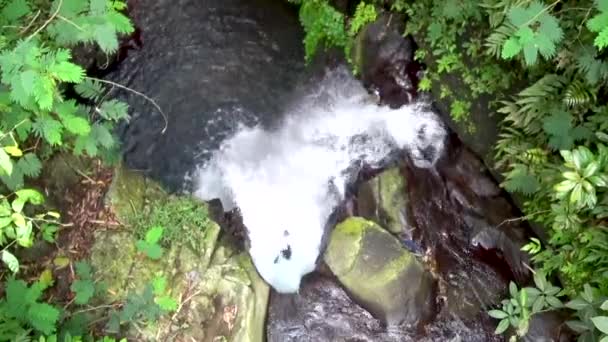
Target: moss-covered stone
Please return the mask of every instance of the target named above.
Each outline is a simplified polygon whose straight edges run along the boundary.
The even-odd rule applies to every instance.
[[[392,236],[377,224],[359,217],[352,217],[339,224],[332,233],[324,259],[331,270],[357,301],[377,317],[391,324],[407,323],[412,324],[425,319],[433,312],[433,306],[434,284],[430,274],[423,267],[413,254],[404,249],[396,238]]]
[[[407,205],[406,186],[406,182],[398,167],[394,167],[383,172],[369,181],[365,183],[359,188],[358,199],[358,212],[360,216],[373,221],[385,228],[392,233],[399,234],[406,230],[412,229],[408,225],[406,211]]]
[[[168,281],[168,289],[172,297],[181,300],[180,312],[162,317],[156,324],[129,330],[128,334],[133,340],[142,341],[250,341],[255,342],[263,340],[266,309],[270,289],[258,275],[247,253],[235,250],[234,246],[219,240],[220,227],[213,221],[206,219],[187,223],[202,225],[181,233],[189,235],[187,239],[166,240],[163,257],[159,260],[151,260],[137,250],[138,231],[127,224],[122,230],[100,230],[95,233],[95,242],[91,252],[91,263],[96,272],[96,278],[108,285],[106,302],[123,302],[131,292],[140,292],[157,276],[164,276]],[[148,187],[151,183],[138,174],[125,170],[119,170],[108,199],[112,209],[118,212],[122,222],[141,222],[132,218],[152,202],[157,206],[175,201],[182,203],[195,200],[185,197],[177,197],[166,194],[158,187]],[[183,217],[170,213],[161,217],[168,228],[180,225],[184,227]],[[207,207],[204,202],[192,202],[188,209],[198,206]]]
[[[120,166],[115,169],[113,181],[106,197],[106,201],[107,205],[111,206],[113,212],[119,220],[126,223],[133,215],[142,210],[145,202],[147,185],[146,180],[141,173]]]

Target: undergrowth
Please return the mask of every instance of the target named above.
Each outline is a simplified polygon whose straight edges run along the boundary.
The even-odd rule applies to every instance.
[[[531,317],[537,313],[558,308],[569,308],[573,316],[567,325],[579,334],[579,341],[608,341],[608,224],[608,107],[606,103],[608,68],[606,49],[608,45],[608,0],[561,1],[515,0],[380,0],[354,2],[360,6],[374,5],[378,11],[387,10],[407,15],[405,35],[412,35],[420,47],[414,56],[426,65],[425,75],[419,83],[419,90],[428,91],[447,102],[453,120],[475,130],[470,114],[473,104],[483,96],[492,99],[488,112],[501,118],[500,133],[495,149],[495,169],[503,173],[505,189],[524,198],[523,209],[526,218],[544,227],[550,238],[545,242],[534,240],[523,248],[531,254],[536,269],[535,286],[521,289],[512,283],[509,299],[489,314],[500,320],[497,333],[513,331],[512,340],[526,334]],[[300,18],[306,31],[306,58],[310,58],[320,43],[342,47],[352,44],[353,36],[348,34],[348,23],[358,23],[362,12],[351,18],[333,8],[329,0],[301,0]],[[460,80],[456,88],[445,83],[446,77]],[[561,287],[552,286],[545,277],[549,279],[561,279]]]

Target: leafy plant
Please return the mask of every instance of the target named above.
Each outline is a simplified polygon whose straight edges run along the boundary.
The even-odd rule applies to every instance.
[[[42,282],[36,282],[29,287],[24,281],[9,278],[6,284],[6,298],[0,301],[0,316],[1,336],[3,340],[9,340],[16,336],[25,332],[24,327],[30,327],[38,331],[43,334],[50,335],[56,330],[56,324],[60,315],[60,311],[53,306],[39,301],[46,287]]]
[[[510,326],[514,328],[518,336],[525,336],[528,331],[531,317],[536,314],[551,309],[558,309],[564,306],[557,296],[561,289],[547,282],[545,275],[541,272],[535,272],[534,277],[535,287],[528,287],[519,289],[515,283],[510,282],[509,287],[510,298],[502,300],[502,309],[489,310],[488,314],[492,317],[500,320],[495,332],[497,334],[501,334],[507,331]]]
[[[153,260],[157,260],[161,258],[163,253],[163,248],[158,244],[162,237],[164,229],[158,226],[150,229],[146,234],[144,240],[138,240],[136,244],[137,249]]]

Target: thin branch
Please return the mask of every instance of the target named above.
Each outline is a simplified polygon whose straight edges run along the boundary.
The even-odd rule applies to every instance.
[[[41,27],[40,27],[25,40],[25,42],[29,41],[30,40],[36,35],[49,25],[50,23],[58,14],[61,8],[63,0],[59,0],[59,3],[55,12],[45,21]]]
[[[157,109],[164,119],[165,125],[161,132],[161,135],[165,133],[168,127],[168,119],[167,115],[163,112],[161,108],[153,99],[142,93],[126,86],[110,81],[93,77],[84,77],[87,79],[111,85],[133,93],[137,95],[142,97],[148,101]]]
[[[84,28],[81,27],[69,19],[61,15],[58,15],[57,18],[66,22],[69,24],[70,24],[77,28],[78,30],[83,31],[84,31]]]
[[[502,226],[502,225],[514,222],[520,221],[527,220],[535,215],[551,211],[549,210],[541,210],[543,211],[538,211],[524,216],[515,218],[507,219],[503,221],[495,227],[496,229]]]
[[[41,13],[41,12],[39,9],[36,14],[31,20],[26,27],[23,28],[19,33],[19,34],[23,34],[24,33],[33,25],[35,21]]]

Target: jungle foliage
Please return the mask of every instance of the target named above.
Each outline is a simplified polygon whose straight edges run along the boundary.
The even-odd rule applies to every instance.
[[[501,321],[496,332],[503,333],[512,325],[519,336],[524,335],[531,315],[546,310],[566,307],[574,310],[569,326],[578,333],[580,341],[608,341],[608,222],[608,108],[606,104],[608,73],[608,0],[552,1],[526,0],[368,0],[358,2],[360,7],[374,6],[378,9],[407,14],[406,35],[412,35],[420,47],[415,56],[427,65],[425,75],[418,86],[421,91],[434,91],[439,98],[449,101],[452,118],[458,122],[468,122],[472,102],[484,95],[492,98],[491,109],[502,117],[501,131],[495,150],[495,167],[505,176],[503,186],[509,191],[524,198],[523,208],[527,219],[543,226],[550,236],[546,244],[533,240],[523,248],[533,254],[534,267],[538,270],[534,287],[519,289],[512,283],[509,299],[489,314]],[[355,13],[351,17],[336,10],[326,0],[301,0],[300,17],[306,32],[305,45],[308,60],[318,46],[348,46],[353,36],[348,34],[348,28],[361,20],[361,14]],[[439,80],[448,75],[459,77],[466,89],[451,89]],[[561,288],[548,284],[544,275],[561,281]]]

